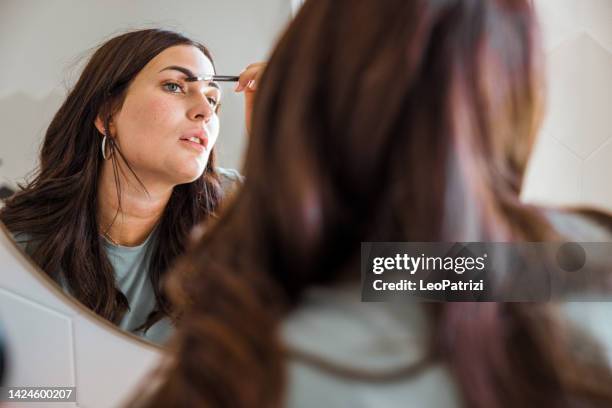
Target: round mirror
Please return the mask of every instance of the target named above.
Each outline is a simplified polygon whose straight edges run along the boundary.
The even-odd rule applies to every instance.
[[[161,290],[164,274],[175,258],[184,250],[191,228],[221,207],[223,200],[242,183],[239,171],[246,139],[245,116],[253,91],[247,88],[235,93],[236,82],[228,78],[207,78],[211,75],[238,76],[249,64],[264,61],[278,32],[291,18],[292,2],[284,0],[267,0],[256,5],[235,0],[230,2],[188,1],[177,7],[161,1],[113,2],[64,2],[60,4],[7,3],[0,6],[0,25],[3,33],[0,50],[9,57],[0,69],[0,114],[7,137],[0,139],[0,203],[5,229],[39,269],[65,292],[116,327],[161,346],[174,330],[167,316],[170,310]]]

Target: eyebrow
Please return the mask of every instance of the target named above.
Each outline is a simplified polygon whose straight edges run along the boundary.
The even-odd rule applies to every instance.
[[[162,72],[166,70],[175,70],[180,72],[186,75],[188,80],[194,81],[199,80],[197,76],[190,70],[188,68],[172,65],[174,66],[169,66],[159,71],[160,72]],[[209,81],[209,86],[214,87],[218,89],[220,89],[219,85],[215,82],[213,81]]]

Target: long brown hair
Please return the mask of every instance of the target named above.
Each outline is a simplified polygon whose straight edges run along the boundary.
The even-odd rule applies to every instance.
[[[279,325],[309,287],[359,279],[360,242],[378,241],[536,241],[558,238],[541,209],[519,201],[525,165],[539,124],[542,90],[542,71],[533,12],[529,0],[308,0],[275,49],[259,86],[245,166],[246,184],[225,214],[181,261],[170,279],[171,297],[184,312],[168,363],[161,369],[162,381],[147,406],[275,407],[283,404],[288,357],[279,336]],[[612,374],[604,363],[584,361],[575,354],[569,337],[546,304],[498,303],[440,303],[426,306],[432,327],[429,357],[445,364],[458,383],[466,406],[482,408],[542,406],[585,407],[612,405]]]
[[[99,177],[103,160],[101,154],[101,136],[94,124],[96,117],[101,117],[114,152],[111,156],[119,201],[120,197],[119,159],[137,177],[108,130],[111,116],[120,109],[130,83],[149,61],[165,49],[177,45],[189,45],[197,47],[212,61],[212,56],[205,46],[174,32],[157,29],[147,29],[127,33],[114,37],[97,49],[88,62],[79,79],[54,117],[47,130],[40,154],[40,164],[32,179],[8,200],[0,212],[0,218],[11,232],[27,234],[34,244],[33,260],[51,277],[66,284],[71,294],[102,317],[118,323],[129,307],[126,297],[117,287],[114,272],[103,248],[96,216]],[[187,237],[193,226],[214,213],[219,204],[221,195],[219,180],[215,170],[215,154],[212,150],[204,175],[191,183],[176,186],[158,224],[149,272],[156,299],[156,308],[143,326],[147,327],[171,312],[169,303],[162,289],[162,277],[175,258],[184,251]]]

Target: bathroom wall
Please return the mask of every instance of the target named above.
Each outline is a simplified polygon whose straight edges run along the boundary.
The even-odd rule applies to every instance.
[[[533,0],[541,18],[547,61],[548,83],[548,110],[528,170],[523,196],[526,201],[554,205],[589,205],[612,211],[612,189],[609,183],[612,173],[612,0]]]
[[[265,59],[279,32],[291,17],[291,4],[289,0],[259,0],[255,1],[233,0],[183,0],[172,2],[161,0],[52,0],[1,0],[0,5],[0,53],[3,61],[0,65],[0,121],[3,135],[0,139],[0,184],[13,185],[33,169],[43,135],[52,117],[62,102],[67,90],[75,81],[92,49],[108,38],[130,29],[160,27],[178,30],[206,44],[213,54],[219,74],[237,74],[250,63]],[[222,85],[224,91],[220,137],[217,147],[219,165],[232,168],[240,168],[245,142],[243,96],[233,94],[233,84],[227,83]]]

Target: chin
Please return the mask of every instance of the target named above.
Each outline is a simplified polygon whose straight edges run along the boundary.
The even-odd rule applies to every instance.
[[[202,166],[197,166],[197,168],[188,168],[190,169],[185,168],[181,169],[182,171],[175,173],[176,184],[183,184],[190,183],[195,181],[203,175],[206,168],[206,164]],[[179,177],[176,177],[177,173]]]
[[[178,179],[176,184],[186,184],[191,183],[202,177],[202,176],[204,172],[203,170],[202,172],[190,175],[191,176],[184,176],[179,181]]]

